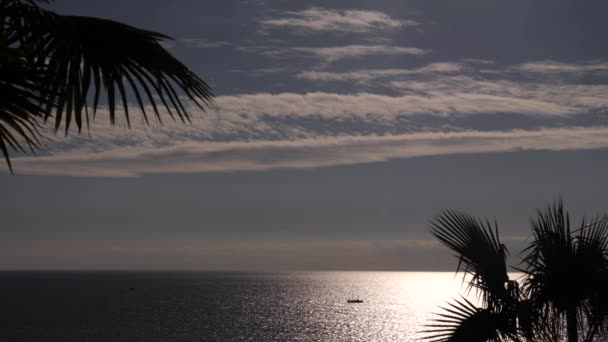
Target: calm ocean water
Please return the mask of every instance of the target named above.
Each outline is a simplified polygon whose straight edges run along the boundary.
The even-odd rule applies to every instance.
[[[0,272],[0,341],[55,341],[59,342],[108,341],[398,341],[413,341],[422,336],[418,332],[441,304],[458,294],[462,282],[451,273],[375,272],[313,272],[265,273],[181,272]],[[365,302],[359,304],[348,304],[347,299],[358,298]]]

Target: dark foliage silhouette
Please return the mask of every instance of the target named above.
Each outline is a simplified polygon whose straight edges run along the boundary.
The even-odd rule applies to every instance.
[[[0,0],[0,148],[9,167],[12,171],[9,153],[11,149],[24,151],[28,148],[33,151],[41,146],[41,127],[50,120],[56,132],[64,125],[65,135],[73,122],[79,131],[94,118],[100,102],[105,102],[109,110],[110,122],[114,124],[117,107],[122,106],[127,123],[130,127],[130,116],[127,98],[134,97],[147,124],[150,111],[162,123],[159,107],[165,109],[172,118],[188,122],[189,116],[180,93],[201,108],[210,105],[213,97],[208,85],[162,47],[160,41],[170,38],[160,33],[143,30],[118,22],[98,18],[61,15],[39,7],[45,0]],[[145,109],[149,103],[153,109]]]
[[[569,215],[564,211],[563,204],[561,200],[543,210],[539,210],[536,217],[531,220],[532,236],[527,243],[519,270],[524,274],[520,282],[508,278],[506,259],[508,252],[506,246],[500,242],[497,226],[456,211],[443,211],[431,224],[432,234],[455,253],[459,260],[458,271],[462,270],[468,283],[467,290],[478,295],[479,307],[464,298],[450,303],[425,331],[430,334],[423,340],[440,341],[587,341],[607,341],[608,335],[608,216],[597,217],[588,223],[585,219],[575,230],[571,229]]]

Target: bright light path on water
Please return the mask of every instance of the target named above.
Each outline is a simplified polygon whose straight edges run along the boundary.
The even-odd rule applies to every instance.
[[[424,329],[424,325],[430,322],[446,303],[465,294],[466,284],[462,284],[462,276],[451,272],[297,272],[289,275],[301,280],[310,287],[303,304],[309,311],[305,317],[306,323],[315,329],[313,335],[321,340],[332,341],[413,341],[423,336],[420,332]],[[359,299],[364,302],[360,304],[347,303],[348,299]]]

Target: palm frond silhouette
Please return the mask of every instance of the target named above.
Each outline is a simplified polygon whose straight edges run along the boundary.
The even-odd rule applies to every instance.
[[[51,120],[56,132],[64,125],[65,135],[73,122],[79,131],[94,117],[101,102],[107,104],[111,124],[115,123],[116,109],[122,107],[128,127],[131,120],[127,101],[130,96],[134,97],[147,124],[151,113],[162,122],[159,108],[164,108],[171,118],[188,121],[189,117],[182,95],[202,109],[212,103],[213,95],[208,85],[162,47],[160,42],[169,37],[160,33],[139,29],[119,22],[99,18],[61,15],[41,8],[38,4],[48,2],[43,0],[0,0],[0,91],[0,148],[11,170],[9,148],[23,151],[26,146],[32,150],[40,147],[40,125]],[[149,103],[153,109],[146,109]]]
[[[569,214],[564,210],[562,201],[558,200],[546,209],[538,211],[536,217],[531,219],[532,237],[525,248],[522,264],[519,269],[524,275],[520,283],[508,277],[506,259],[508,252],[506,246],[500,242],[497,224],[492,225],[462,212],[446,210],[430,223],[432,234],[455,253],[459,260],[457,271],[463,271],[468,282],[467,291],[475,291],[480,301],[479,307],[464,298],[443,309],[445,313],[439,314],[437,319],[423,331],[430,334],[423,339],[433,341],[589,341],[606,341],[608,335],[608,216],[597,217],[588,223],[585,218],[575,231],[571,229]]]

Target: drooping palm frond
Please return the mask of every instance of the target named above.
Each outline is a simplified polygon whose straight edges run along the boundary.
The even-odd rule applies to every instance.
[[[488,308],[484,309],[479,308],[463,297],[461,301],[455,300],[455,303],[448,303],[449,307],[442,308],[446,313],[436,314],[440,317],[434,320],[434,324],[426,325],[428,329],[421,332],[431,334],[420,339],[434,342],[474,342],[497,341],[504,341],[515,336],[516,332],[512,332],[510,319],[504,314],[495,312]]]
[[[162,122],[160,109],[164,108],[172,118],[189,121],[186,99],[202,109],[212,104],[213,94],[207,84],[161,46],[160,41],[171,38],[160,33],[139,29],[119,22],[98,18],[60,15],[39,7],[35,2],[47,2],[35,0],[0,0],[0,44],[2,48],[12,48],[20,51],[25,71],[39,73],[40,79],[28,91],[38,97],[38,105],[22,112],[36,118],[42,115],[44,121],[53,120],[55,132],[64,124],[66,135],[73,122],[79,131],[87,124],[100,105],[107,105],[111,124],[115,123],[117,109],[122,108],[128,126],[131,122],[128,100],[134,97],[145,121],[149,122],[149,112],[153,112],[156,118]],[[6,83],[11,82],[3,73],[0,77]],[[15,135],[25,138],[18,130]],[[4,152],[5,157],[8,162],[8,152]],[[6,107],[11,103],[0,105]]]
[[[116,108],[118,103],[122,103],[128,124],[129,118],[127,95],[129,91],[133,93],[146,120],[145,102],[152,104],[155,115],[160,119],[155,94],[159,97],[162,104],[171,116],[175,114],[182,120],[188,120],[188,113],[179,95],[180,91],[201,108],[211,102],[212,94],[208,85],[162,47],[159,42],[170,37],[159,33],[139,29],[119,22],[98,18],[60,15],[44,10],[36,22],[38,27],[31,29],[38,64],[46,66],[51,87],[43,95],[57,102],[56,108],[47,108],[46,115],[47,119],[54,111],[56,129],[64,121],[68,130],[72,117],[80,130],[86,113],[86,100],[89,93],[93,95],[92,109],[97,109],[102,89],[105,93],[111,121],[114,122]]]
[[[509,301],[512,297],[507,288],[509,281],[507,272],[506,259],[508,252],[506,246],[500,242],[496,226],[492,227],[488,221],[484,222],[464,213],[448,210],[444,210],[436,219],[431,222],[431,233],[454,252],[459,260],[458,269],[471,276],[469,286],[480,290],[485,303],[495,305],[499,302]]]
[[[158,33],[142,30],[120,23],[102,19],[82,17],[52,15],[50,19],[53,29],[43,42],[44,48],[40,57],[48,61],[53,86],[46,95],[50,95],[50,99],[57,99],[58,105],[55,112],[55,128],[65,119],[66,131],[73,115],[79,130],[82,124],[83,110],[86,109],[86,97],[90,90],[94,92],[93,111],[97,108],[101,87],[105,91],[110,114],[110,119],[113,123],[119,97],[122,104],[129,124],[129,114],[127,100],[127,89],[133,92],[146,121],[148,121],[144,104],[144,94],[152,105],[155,115],[160,118],[153,94],[159,95],[160,100],[171,116],[176,113],[182,121],[188,119],[188,113],[178,93],[180,89],[190,100],[201,108],[211,102],[212,94],[207,84],[171,55],[158,42],[168,37]],[[47,118],[52,113],[46,111]]]

